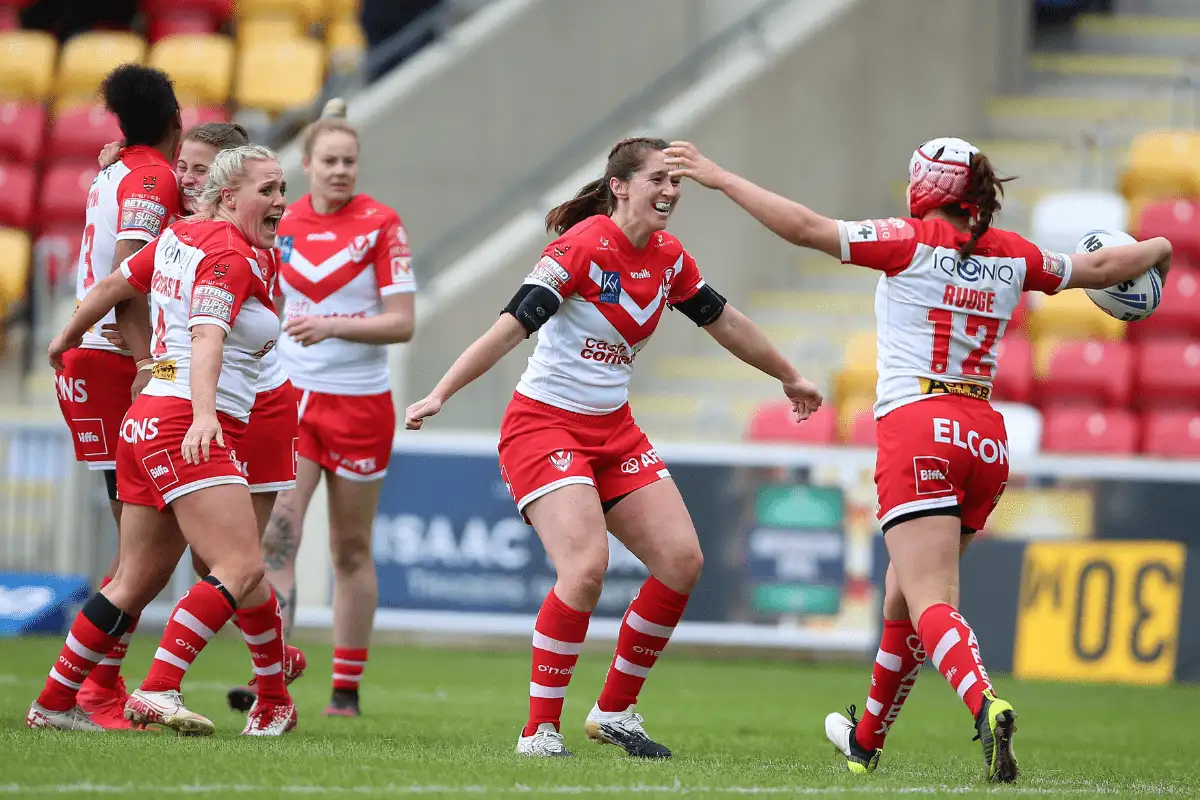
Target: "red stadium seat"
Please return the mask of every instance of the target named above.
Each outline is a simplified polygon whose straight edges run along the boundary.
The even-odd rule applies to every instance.
[[[833,444],[836,440],[837,415],[832,409],[824,407],[803,423],[797,424],[792,413],[791,405],[786,401],[766,403],[758,408],[752,417],[747,436],[749,440],[759,442],[823,444]]]
[[[216,19],[210,14],[200,11],[186,10],[166,13],[149,19],[147,30],[148,39],[152,45],[164,38],[175,35],[193,35],[202,34],[209,35],[217,33],[219,25]]]
[[[1088,341],[1061,341],[1051,351],[1045,374],[1037,381],[1036,392],[1040,406],[1077,405],[1123,407],[1130,402],[1133,383],[1133,354],[1131,346],[1121,341],[1092,340]]]
[[[46,124],[46,114],[43,106],[38,103],[24,102],[8,102],[0,105],[0,159],[32,163],[38,160],[42,147]]]
[[[140,9],[150,21],[160,17],[186,12],[208,15],[218,28],[232,17],[234,6],[234,0],[140,0]]]
[[[1021,335],[1005,335],[996,349],[998,363],[994,385],[995,399],[1027,404],[1031,402],[1033,387],[1033,351],[1030,342]]]
[[[43,178],[38,210],[41,224],[45,226],[58,223],[65,225],[83,225],[85,215],[87,198],[91,183],[99,170],[94,160],[92,164],[80,163],[71,163],[54,165],[48,168]]]
[[[0,227],[28,228],[34,221],[35,177],[33,169],[28,164],[14,163],[0,163]]]
[[[853,446],[866,447],[873,447],[877,444],[876,435],[876,422],[874,418],[872,408],[868,407],[859,410],[854,413],[846,439],[846,443]]]
[[[1043,416],[1042,451],[1053,453],[1100,454],[1119,455],[1132,454],[1137,450],[1139,429],[1136,416],[1131,412],[1119,409],[1104,410],[1064,407],[1048,409]]]
[[[1138,347],[1135,362],[1135,390],[1133,405],[1145,409],[1200,409],[1200,343],[1183,340],[1154,340],[1142,342]]]
[[[1126,331],[1127,338],[1137,341],[1153,339],[1187,338],[1191,339],[1200,338],[1200,270],[1173,264],[1164,289],[1161,305],[1148,319],[1128,324]]]
[[[10,6],[0,7],[0,30],[15,30],[21,27],[20,22],[19,15],[16,9]]]
[[[121,141],[124,137],[116,117],[101,106],[95,105],[68,109],[58,113],[52,125],[47,148],[47,158],[56,161],[66,159],[90,162],[94,164],[102,147],[109,142]]]
[[[1157,236],[1168,238],[1173,245],[1175,257],[1195,261],[1200,260],[1200,200],[1169,200],[1151,203],[1145,207],[1137,221],[1137,238],[1143,240]]]
[[[33,255],[35,266],[44,273],[52,286],[71,283],[75,280],[74,272],[77,264],[82,236],[81,226],[57,226],[42,233],[35,242]]]
[[[1200,413],[1185,411],[1148,412],[1144,419],[1143,442],[1143,452],[1147,455],[1162,457],[1200,458]]]
[[[181,109],[181,115],[184,132],[197,125],[212,122],[229,122],[229,113],[223,107],[193,106],[188,106]]]

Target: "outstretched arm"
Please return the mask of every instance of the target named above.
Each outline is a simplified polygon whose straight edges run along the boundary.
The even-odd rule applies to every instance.
[[[121,302],[140,296],[139,292],[120,271],[115,271],[91,288],[64,328],[52,342],[49,349],[50,364],[59,372],[63,367],[62,356],[66,351],[79,344],[84,333],[95,326],[104,316]]]
[[[1134,244],[1101,248],[1094,252],[1071,255],[1071,275],[1065,288],[1106,288],[1137,278],[1152,267],[1157,268],[1164,282],[1169,271],[1172,252],[1172,245],[1166,238],[1158,237]]]
[[[704,156],[690,142],[676,141],[665,151],[671,178],[687,177],[706,187],[721,191],[776,235],[796,245],[819,250],[839,259],[842,253],[837,221],[819,214],[803,205],[763,188],[744,178],[722,168]]]

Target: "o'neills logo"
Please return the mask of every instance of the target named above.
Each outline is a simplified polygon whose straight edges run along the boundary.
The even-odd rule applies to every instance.
[[[614,344],[598,339],[589,337],[585,341],[585,346],[580,352],[582,359],[595,361],[601,363],[619,365],[628,365],[633,363],[637,353],[623,343]]]

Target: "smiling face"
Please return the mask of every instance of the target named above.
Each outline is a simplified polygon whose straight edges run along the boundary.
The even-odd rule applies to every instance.
[[[189,213],[195,213],[197,198],[207,182],[209,168],[218,151],[215,146],[189,139],[182,143],[175,167],[175,171],[180,185],[183,205]]]
[[[353,195],[357,179],[359,160],[359,144],[356,136],[345,131],[333,130],[319,133],[313,144],[312,155],[303,161],[303,166],[310,179],[312,194],[332,207],[340,207],[350,200]]]
[[[259,159],[246,162],[245,176],[236,187],[228,187],[221,190],[221,201],[250,243],[263,248],[271,248],[274,244],[279,221],[286,207],[284,195],[286,184],[281,167],[275,159]]]
[[[670,217],[680,197],[680,180],[669,178],[665,152],[655,149],[644,149],[641,164],[626,182],[614,177],[610,181],[610,189],[618,201],[617,216],[637,230],[649,234],[666,228]]]

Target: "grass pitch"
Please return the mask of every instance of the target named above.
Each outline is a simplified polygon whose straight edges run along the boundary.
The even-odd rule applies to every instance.
[[[320,714],[329,695],[330,646],[304,643],[309,672],[292,687],[300,712],[300,728],[280,741],[238,737],[244,718],[225,708],[224,689],[247,678],[249,657],[241,642],[222,635],[209,646],[184,683],[189,706],[217,722],[218,734],[208,739],[179,738],[170,733],[135,732],[100,735],[26,730],[23,718],[61,645],[61,639],[25,639],[0,643],[0,797],[399,797],[424,794],[440,797],[671,796],[730,797],[746,795],[829,797],[871,795],[1200,797],[1200,767],[1194,755],[1200,686],[1149,688],[1020,682],[1001,676],[997,685],[1019,712],[1016,748],[1024,774],[1015,787],[992,787],[982,780],[983,762],[969,714],[941,677],[931,670],[920,679],[888,742],[878,773],[863,778],[849,775],[823,736],[823,716],[852,702],[862,706],[870,668],[755,661],[706,660],[671,651],[658,663],[639,704],[650,734],[673,749],[677,757],[665,763],[633,762],[617,749],[589,744],[582,731],[583,719],[597,696],[609,656],[601,650],[583,653],[564,711],[564,732],[575,759],[527,760],[514,755],[515,740],[524,721],[529,673],[528,650],[489,651],[376,646],[367,667],[361,719],[323,718]],[[157,634],[137,635],[125,665],[132,685],[144,676]]]

